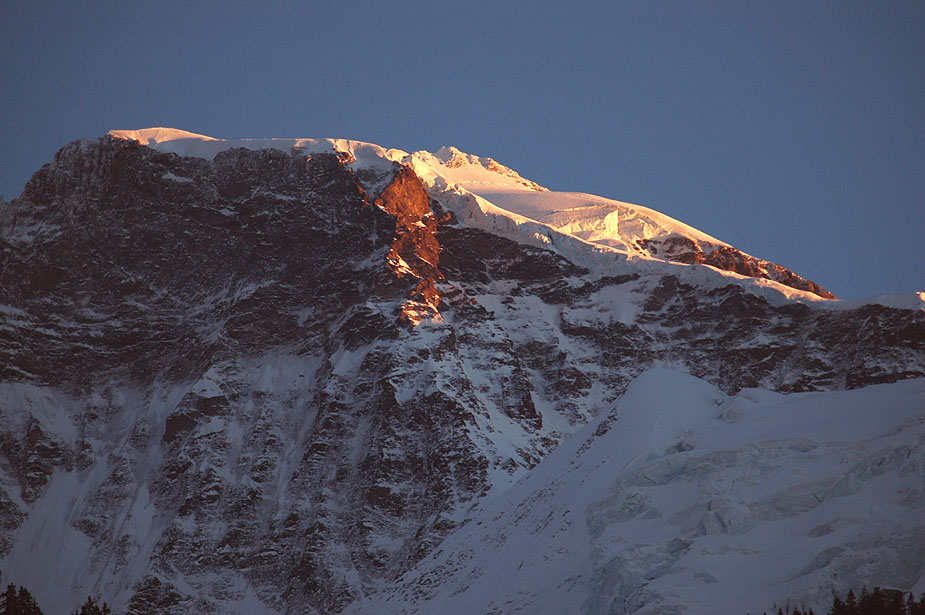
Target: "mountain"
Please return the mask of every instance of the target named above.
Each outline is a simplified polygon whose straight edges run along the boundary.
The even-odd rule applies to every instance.
[[[676,584],[678,591],[657,590],[666,607],[695,613],[706,571],[724,588],[739,581],[756,590],[752,611],[800,591],[811,601],[856,579],[910,590],[924,575],[913,540],[887,540],[902,565],[844,576],[851,555],[875,553],[863,537],[920,535],[923,473],[921,379],[925,374],[925,294],[840,302],[819,285],[647,208],[584,194],[551,192],[497,162],[450,149],[410,153],[355,141],[324,139],[221,140],[159,127],[70,143],[31,178],[20,198],[0,205],[0,564],[5,580],[29,587],[47,612],[68,612],[89,594],[103,598],[119,613],[317,613],[431,611],[427,598],[440,596],[444,610],[508,594],[483,592],[491,580],[534,601],[528,612],[555,612],[548,587],[578,612],[650,612],[636,602],[659,582]],[[838,463],[874,464],[876,480],[824,494],[832,508],[856,499],[843,519],[821,504],[797,515],[792,532],[820,518],[835,524],[776,568],[759,565],[750,577],[725,577],[691,552],[715,544],[762,551],[758,538],[783,528],[774,499],[821,494],[806,485],[842,479]],[[534,521],[514,514],[534,508],[556,516],[567,504],[574,529],[550,541],[584,541],[579,549],[538,553],[527,570],[484,573],[509,532],[512,545],[529,544]],[[648,489],[631,481],[651,465],[710,465],[715,457],[735,466],[674,475]],[[631,423],[659,418],[685,428],[655,436]],[[637,542],[619,547],[623,522],[632,523]],[[730,522],[742,533],[697,530],[700,516],[706,529]],[[832,558],[802,574],[806,556]],[[845,429],[825,435],[844,406]],[[630,519],[619,489],[634,493]],[[783,478],[791,468],[806,472],[806,480]],[[877,447],[899,450],[881,464]],[[573,572],[573,558],[595,556]],[[746,480],[756,487],[736,490],[729,485]],[[566,500],[535,493],[574,493]],[[513,613],[497,601],[484,607]],[[482,562],[476,575],[463,562]],[[616,452],[640,449],[632,460]]]

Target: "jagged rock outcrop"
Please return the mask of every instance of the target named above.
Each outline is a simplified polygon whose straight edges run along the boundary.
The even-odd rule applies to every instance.
[[[38,595],[51,596],[51,583],[97,593],[129,613],[237,612],[255,604],[291,613],[335,613],[392,582],[464,521],[474,501],[505,488],[621,394],[632,378],[655,364],[675,364],[729,392],[759,386],[784,391],[850,388],[925,375],[925,324],[922,312],[873,305],[835,312],[795,303],[774,305],[734,284],[709,290],[666,275],[627,273],[599,277],[560,255],[460,223],[451,206],[408,167],[396,164],[385,170],[355,168],[347,155],[228,148],[209,160],[159,152],[134,142],[108,137],[69,145],[31,179],[22,196],[0,209],[0,557],[19,562],[38,523],[60,524],[60,548],[85,552],[88,565],[76,572],[49,560],[49,573],[29,585]],[[58,492],[76,494],[64,512],[48,499]],[[61,611],[74,606],[59,592]]]
[[[835,295],[811,280],[807,280],[780,265],[748,255],[730,246],[707,245],[705,250],[701,244],[689,238],[678,235],[674,235],[663,239],[642,239],[636,243],[651,256],[665,258],[670,261],[688,264],[707,264],[722,270],[729,271],[751,277],[769,279],[793,288],[810,292],[827,299],[836,299]]]
[[[441,301],[435,284],[443,278],[438,267],[441,248],[435,237],[437,221],[431,209],[430,200],[420,179],[408,167],[398,167],[393,178],[377,198],[375,204],[396,218],[396,235],[388,256],[389,268],[400,278],[410,275],[420,280],[416,285],[411,298],[412,303],[402,314],[416,325],[422,316],[431,316],[437,313],[437,305]],[[424,311],[419,314],[414,303],[423,305]]]

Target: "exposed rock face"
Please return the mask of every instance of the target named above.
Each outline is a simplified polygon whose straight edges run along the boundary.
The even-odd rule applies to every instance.
[[[374,203],[396,218],[396,235],[388,256],[389,267],[400,279],[409,275],[419,279],[411,298],[414,302],[402,313],[416,325],[422,315],[432,316],[437,313],[439,298],[435,283],[444,278],[438,268],[441,248],[435,237],[437,222],[431,209],[429,197],[419,178],[408,167],[398,167],[394,177]],[[413,304],[423,304],[424,312],[420,315]]]
[[[631,379],[655,363],[680,365],[729,392],[756,385],[783,391],[849,388],[924,375],[925,320],[921,312],[873,306],[837,313],[796,304],[775,307],[734,285],[709,292],[669,277],[628,275],[598,278],[560,256],[459,224],[410,169],[396,165],[388,174],[353,171],[344,156],[232,149],[208,161],[155,152],[134,142],[106,139],[70,144],[32,178],[21,197],[0,209],[0,556],[15,562],[23,555],[13,533],[32,531],[26,519],[60,520],[64,547],[87,552],[86,571],[58,569],[29,585],[38,595],[54,596],[52,582],[75,587],[75,601],[94,591],[131,613],[244,612],[250,599],[289,613],[338,613],[361,595],[378,591],[435,547],[481,496],[504,488],[623,392]],[[59,517],[46,497],[57,488],[79,495]],[[74,605],[59,591],[61,611]]]
[[[644,239],[638,241],[638,245],[650,255],[685,264],[705,264],[751,277],[770,279],[795,289],[808,291],[825,298],[832,299],[836,298],[834,294],[822,288],[819,284],[801,277],[788,269],[777,264],[750,256],[730,246],[718,246],[708,245],[705,251],[703,246],[687,237],[675,235],[664,239]]]

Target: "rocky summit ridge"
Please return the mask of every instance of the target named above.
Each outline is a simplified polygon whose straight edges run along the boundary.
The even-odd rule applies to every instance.
[[[637,377],[656,367],[671,367],[703,380],[728,397],[751,389],[789,393],[854,389],[925,377],[925,316],[916,297],[853,303],[836,301],[821,286],[649,209],[589,195],[551,192],[495,161],[454,150],[409,153],[361,142],[329,139],[219,140],[171,129],[123,131],[67,145],[29,181],[21,197],[0,205],[0,563],[7,580],[29,586],[45,610],[66,612],[89,594],[102,597],[120,613],[337,613],[360,608],[374,596],[411,596],[400,582],[478,514],[588,423],[605,419]],[[622,605],[648,578],[607,589]],[[921,445],[903,454],[921,460]]]

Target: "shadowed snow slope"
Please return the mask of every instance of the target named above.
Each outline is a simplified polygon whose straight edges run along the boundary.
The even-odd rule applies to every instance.
[[[835,591],[841,594],[863,582],[919,591],[925,590],[925,529],[922,525],[925,472],[925,379],[844,392],[786,395],[748,389],[730,398],[703,381],[678,372],[656,368],[635,379],[614,410],[597,418],[557,449],[509,491],[489,503],[400,581],[399,589],[364,604],[356,613],[466,614],[471,613],[593,614],[682,613],[691,614],[760,612],[789,597],[821,613]]]

